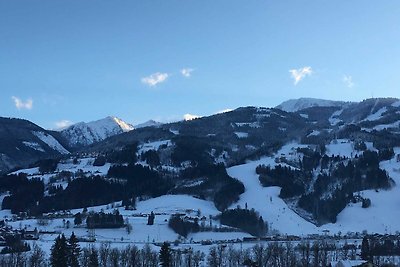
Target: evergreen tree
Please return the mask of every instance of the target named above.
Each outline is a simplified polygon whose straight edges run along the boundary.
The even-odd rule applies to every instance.
[[[148,221],[147,225],[153,225],[154,223],[155,217],[155,213],[154,215],[153,210],[150,215],[148,217]]]
[[[68,258],[68,263],[70,267],[79,267],[79,262],[80,250],[81,252],[80,247],[78,243],[78,240],[74,233],[73,231],[68,241],[68,253],[69,251]]]
[[[361,250],[361,258],[364,260],[370,260],[370,248],[369,241],[367,237],[368,236],[364,236],[362,241]]]
[[[261,215],[259,218],[258,226],[259,232],[259,234],[257,235],[261,236],[265,236],[266,232],[266,225]]]
[[[164,242],[161,248],[159,258],[160,258],[160,262],[162,267],[170,267],[171,265],[171,253],[170,244],[166,242]]]
[[[68,259],[68,252],[67,241],[64,235],[62,233],[61,237],[59,236],[55,239],[55,243],[53,245],[51,249],[50,263],[52,267],[67,267]]]
[[[80,212],[78,212],[78,213],[74,215],[74,224],[77,225],[81,225],[82,223],[82,217]]]

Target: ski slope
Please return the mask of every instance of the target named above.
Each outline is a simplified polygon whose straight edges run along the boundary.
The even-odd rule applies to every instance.
[[[245,185],[245,192],[240,196],[240,200],[231,206],[232,209],[239,205],[243,208],[247,204],[249,209],[254,208],[269,224],[270,230],[277,230],[283,234],[290,234],[302,236],[310,234],[322,234],[326,231],[332,234],[352,232],[362,232],[366,230],[371,233],[394,233],[400,230],[400,209],[398,209],[400,202],[400,163],[393,159],[386,161],[380,163],[381,168],[387,171],[390,177],[395,181],[396,185],[391,190],[366,190],[359,193],[364,197],[371,199],[372,203],[370,208],[361,208],[361,203],[351,203],[337,216],[337,222],[323,225],[319,227],[307,221],[295,212],[279,197],[280,187],[262,187],[255,170],[258,165],[263,164],[272,166],[276,166],[275,158],[282,156],[291,157],[296,157],[295,148],[303,146],[295,143],[291,143],[286,145],[273,156],[264,158],[241,165],[236,166],[226,169],[229,175],[238,179]],[[340,140],[327,146],[327,150],[328,154],[354,157],[358,152],[354,150],[352,144],[347,140]],[[395,155],[400,154],[400,148],[395,148]],[[375,150],[369,142],[367,145],[368,149]]]
[[[240,200],[236,203],[233,204],[231,208],[235,208],[239,204],[243,209],[246,205],[249,209],[254,208],[269,224],[270,230],[277,230],[282,233],[294,235],[304,235],[318,232],[319,230],[315,225],[305,220],[288,207],[288,205],[279,197],[280,187],[263,187],[260,183],[255,170],[258,165],[262,164],[274,166],[275,164],[275,157],[267,157],[257,161],[253,161],[245,164],[232,167],[227,169],[229,175],[240,180],[245,185],[245,192],[240,196]],[[294,154],[294,148],[303,146],[295,143],[291,143],[284,146],[276,155],[290,155],[290,153]]]

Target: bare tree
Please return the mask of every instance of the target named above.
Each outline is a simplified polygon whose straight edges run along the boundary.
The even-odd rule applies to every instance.
[[[257,266],[265,266],[265,259],[264,261],[265,250],[263,245],[257,244],[252,249],[252,251],[254,255],[254,261],[256,262]]]
[[[194,252],[193,256],[192,260],[193,258],[193,267],[200,267],[200,264],[203,260],[204,262],[205,257],[204,253],[199,251],[195,251],[197,252]]]
[[[29,261],[29,266],[32,267],[43,267],[47,266],[46,261],[46,255],[44,251],[35,243],[33,246],[31,256],[30,254]]]
[[[120,252],[118,248],[114,248],[110,250],[110,254],[109,258],[110,264],[111,267],[117,267],[119,266]]]
[[[107,267],[108,257],[109,259],[110,253],[110,244],[109,242],[107,243],[101,243],[99,250],[99,260],[100,266],[105,267]]]
[[[211,247],[209,251],[208,258],[207,257],[208,266],[211,267],[219,267],[220,265],[220,264],[216,247]]]
[[[90,252],[90,248],[83,248],[82,251],[80,259],[81,266],[84,267],[89,267],[91,251]]]
[[[139,249],[135,246],[128,246],[129,250],[129,266],[139,266],[140,262],[140,254],[141,254]]]

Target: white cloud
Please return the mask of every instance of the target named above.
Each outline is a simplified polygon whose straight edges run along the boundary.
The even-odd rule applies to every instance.
[[[17,97],[13,96],[12,97],[13,102],[14,100],[15,105],[18,110],[24,109],[31,110],[33,107],[33,101],[32,99],[28,99],[25,101]]]
[[[297,69],[293,69],[289,70],[293,79],[294,79],[294,85],[296,85],[307,76],[313,75],[312,74],[313,72],[311,67],[310,66],[306,66],[308,67],[305,67]]]
[[[184,114],[183,118],[184,118],[185,121],[187,121],[195,119],[202,117],[198,115],[188,114]]]
[[[66,128],[72,125],[74,123],[68,120],[62,120],[60,121],[59,121],[55,123],[56,129],[57,129],[61,130]]]
[[[352,79],[352,76],[348,75],[344,75],[342,80],[346,85],[348,88],[352,88],[355,85]]]
[[[167,73],[162,73],[159,72],[152,74],[149,76],[145,77],[141,79],[142,83],[146,84],[147,85],[152,87],[157,85],[158,84],[166,81],[169,76],[169,74]]]
[[[191,73],[195,70],[194,69],[188,68],[183,68],[185,69],[181,69],[181,73],[183,76],[188,78],[191,77]]]

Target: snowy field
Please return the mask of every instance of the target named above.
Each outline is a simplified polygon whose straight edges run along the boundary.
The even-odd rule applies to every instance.
[[[381,163],[381,168],[385,169],[396,184],[391,190],[367,190],[359,193],[364,197],[370,198],[372,203],[369,208],[363,209],[360,203],[350,204],[338,215],[336,224],[328,224],[318,227],[300,216],[287,205],[279,196],[280,187],[262,187],[255,171],[256,167],[261,164],[273,166],[280,164],[278,159],[284,157],[289,161],[296,161],[300,156],[296,149],[307,146],[296,143],[289,143],[282,147],[275,155],[228,168],[227,171],[229,175],[238,179],[244,184],[245,190],[238,202],[233,204],[230,208],[242,207],[254,208],[269,224],[269,228],[272,233],[295,235],[302,237],[312,234],[324,235],[327,231],[331,234],[368,231],[370,233],[394,233],[400,230],[400,212],[398,208],[400,200],[400,163],[392,159]],[[107,213],[113,212],[117,208],[132,227],[131,233],[127,232],[126,228],[114,229],[98,229],[94,231],[97,245],[102,242],[110,242],[113,246],[124,247],[129,244],[142,246],[146,243],[159,243],[165,241],[173,242],[180,239],[179,247],[192,246],[207,252],[210,246],[203,246],[198,243],[209,240],[218,241],[242,239],[251,235],[241,232],[201,232],[191,234],[184,240],[168,227],[168,219],[172,214],[179,213],[194,217],[200,214],[206,218],[205,223],[210,224],[210,217],[219,214],[213,203],[186,195],[166,195],[160,197],[137,202],[137,210],[126,210],[117,203],[89,208],[88,211],[98,211],[102,210]],[[1,210],[0,217],[9,219],[8,224],[16,229],[25,229],[32,230],[36,228],[42,231],[56,231],[52,234],[42,234],[37,242],[46,250],[50,248],[55,238],[60,232],[69,237],[73,231],[78,237],[89,237],[88,229],[82,226],[74,226],[72,216],[49,220],[48,225],[43,226],[35,219],[13,221],[10,212],[6,210]],[[98,167],[93,166],[94,158],[79,159],[79,164],[73,164],[72,159],[63,162],[58,165],[58,172],[63,171],[77,172],[79,170],[93,174],[106,175],[109,165]],[[327,154],[353,157],[360,153],[353,149],[353,145],[349,140],[341,139],[327,145]],[[52,175],[40,176],[38,168],[17,171],[28,173],[29,177],[41,177],[48,181]],[[142,151],[162,145],[169,145],[169,141],[143,144]],[[147,226],[147,216],[153,211],[156,215],[154,226]],[[220,222],[212,219],[211,224],[216,227],[220,226]],[[367,143],[367,149],[375,150],[371,143]],[[81,209],[71,210],[72,215],[83,210]],[[395,148],[395,154],[400,154],[400,148]],[[66,229],[66,221],[70,221],[70,227]]]
[[[296,213],[279,197],[280,187],[262,187],[255,171],[256,167],[261,164],[272,166],[278,165],[274,159],[285,155],[288,159],[297,157],[294,149],[305,146],[294,143],[283,146],[275,155],[276,156],[263,158],[257,161],[250,162],[227,169],[229,175],[238,179],[245,185],[245,193],[241,195],[238,203],[233,204],[231,209],[239,205],[243,207],[247,204],[248,208],[253,208],[258,211],[262,217],[270,223],[270,228],[278,231],[283,234],[291,234],[300,236],[304,236],[310,234],[323,234],[325,230],[332,234],[354,232],[362,232],[366,230],[370,233],[394,233],[400,230],[400,211],[398,207],[400,204],[400,163],[392,159],[381,163],[381,168],[387,171],[390,177],[395,181],[396,185],[391,190],[368,190],[360,192],[362,196],[371,199],[371,207],[365,209],[361,207],[361,203],[350,204],[338,215],[336,224],[328,224],[318,227],[301,217]],[[349,140],[341,139],[326,146],[328,155],[337,155],[349,157],[354,157],[361,152],[353,150],[353,145]],[[368,141],[366,144],[369,150],[376,150]],[[400,154],[400,148],[395,148],[395,155]]]

